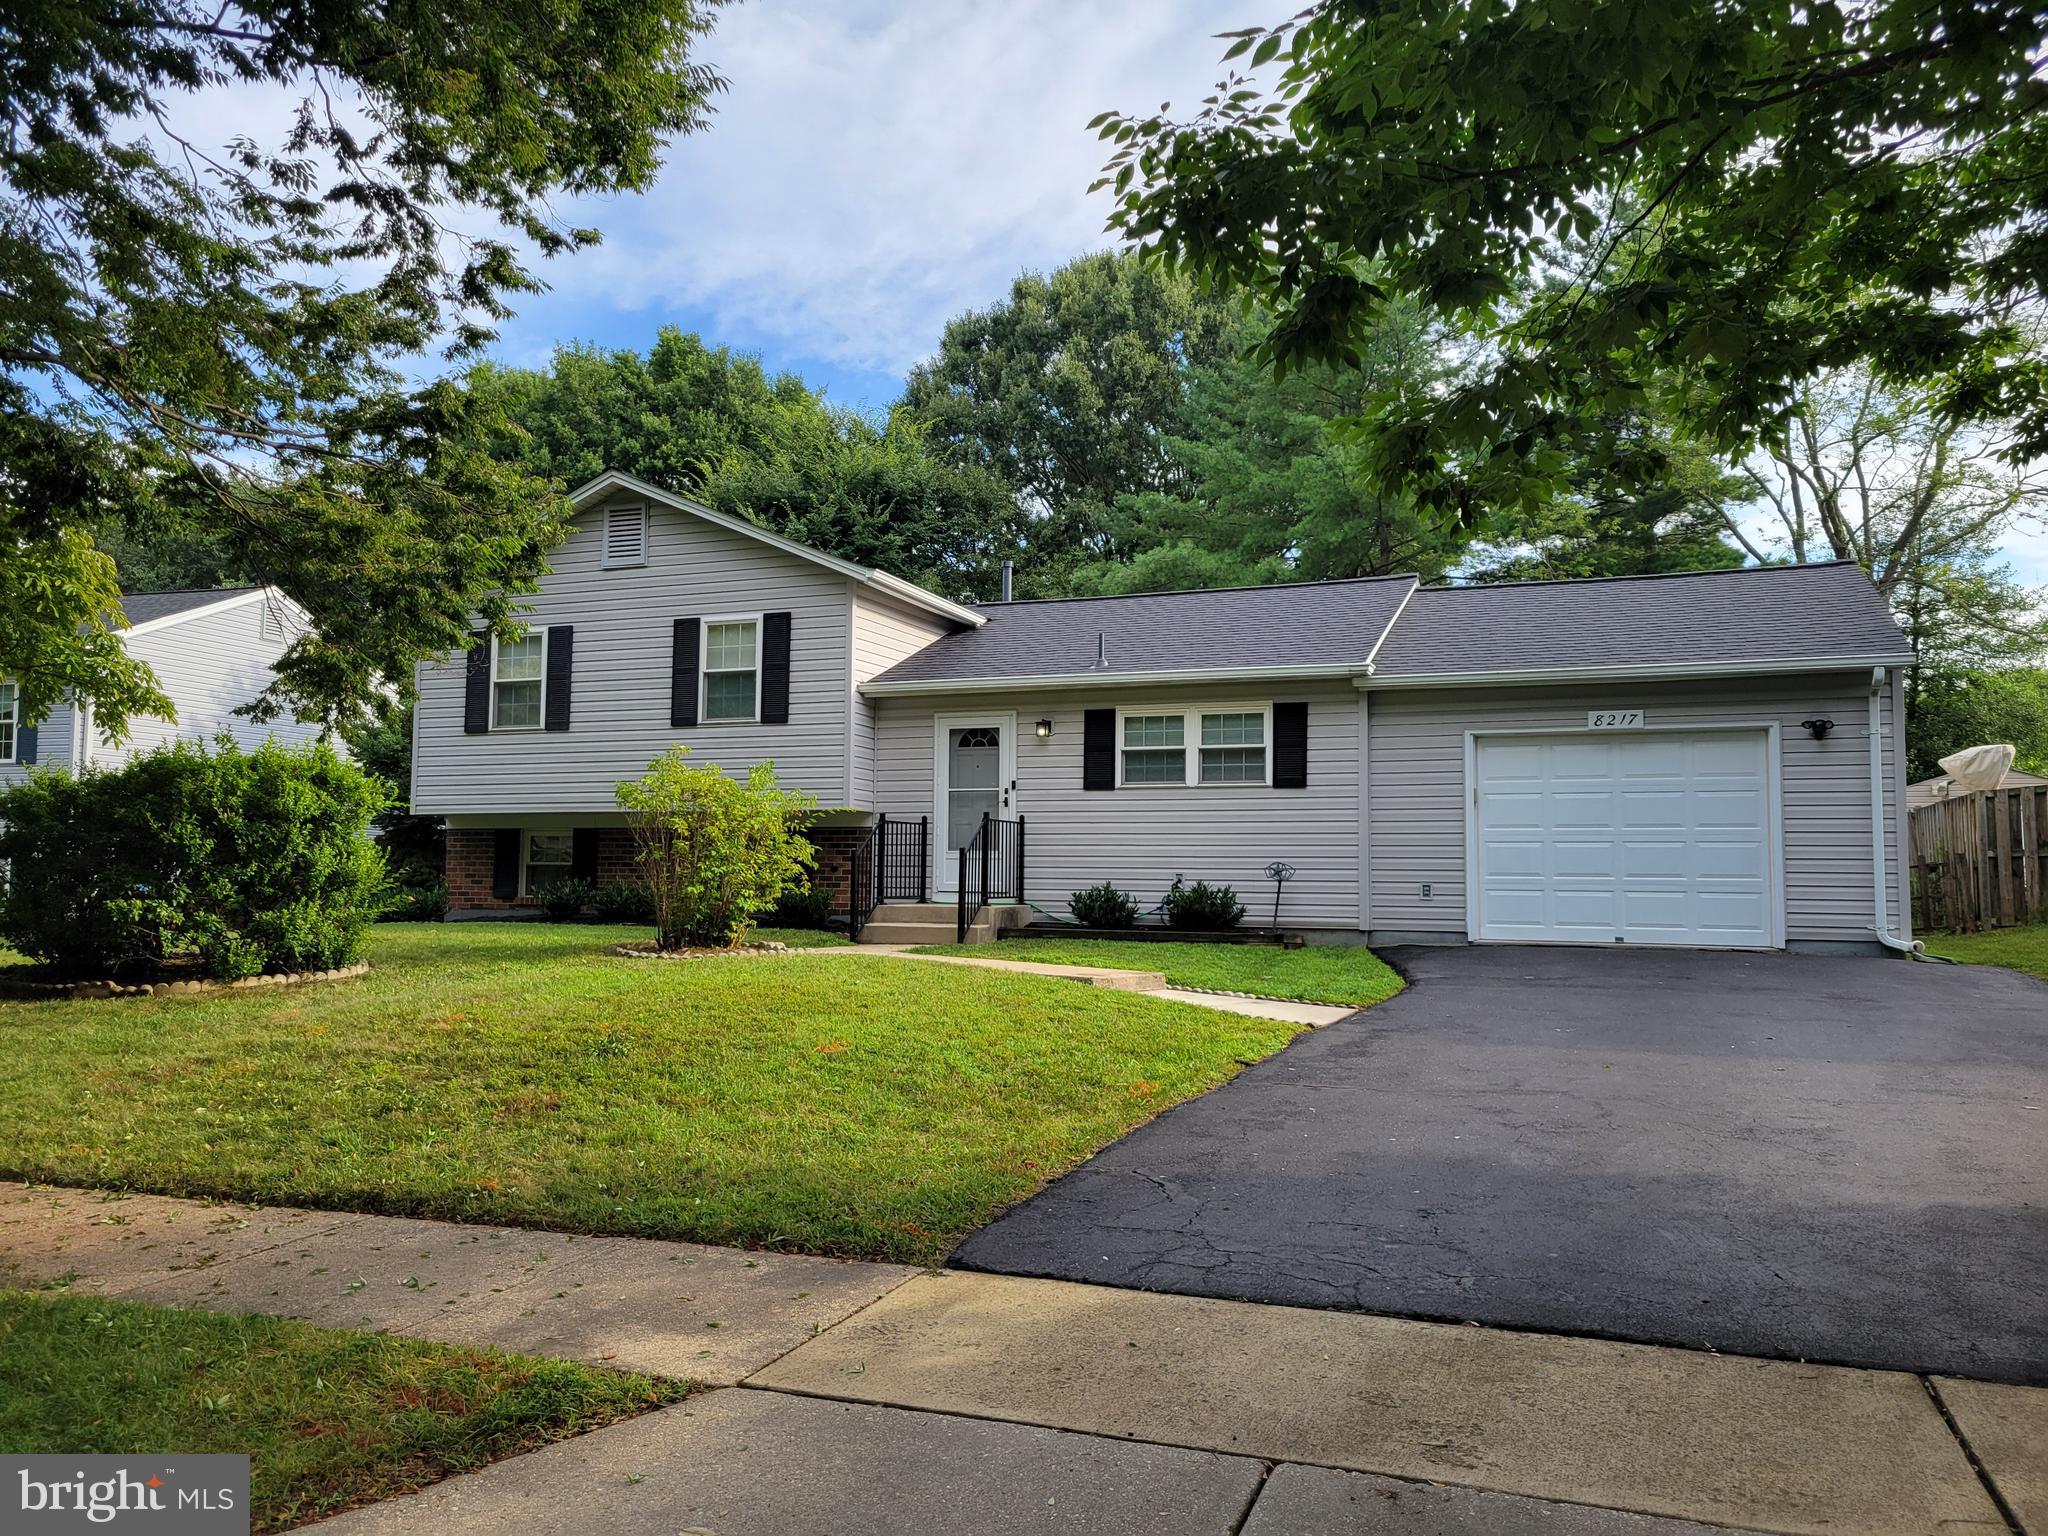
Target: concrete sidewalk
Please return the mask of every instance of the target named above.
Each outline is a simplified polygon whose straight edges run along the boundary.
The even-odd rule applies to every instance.
[[[344,1214],[240,1207],[0,1184],[0,1278],[136,1299],[272,1313],[571,1358],[735,1386],[328,1522],[335,1533],[568,1533],[1043,1532],[1601,1536],[1702,1536],[1707,1531],[1942,1533],[2048,1532],[2048,1390],[1015,1278]]]

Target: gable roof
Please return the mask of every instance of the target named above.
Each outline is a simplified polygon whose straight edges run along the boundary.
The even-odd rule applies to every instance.
[[[1567,676],[1644,669],[1684,672],[1727,671],[1836,662],[1849,666],[1911,663],[1911,648],[1874,584],[1853,561],[1601,579],[1421,588],[1388,637],[1372,672],[1375,686],[1538,673]]]
[[[847,561],[777,535],[750,522],[724,514],[621,472],[608,470],[568,494],[578,514],[614,492],[628,492],[697,517],[712,524],[826,568],[894,598],[971,628],[984,622],[977,610],[951,601],[888,572]]]
[[[1912,652],[1876,587],[1853,561],[1638,577],[1423,588],[1412,575],[1284,585],[986,605],[981,629],[940,639],[861,686],[868,695],[937,693],[979,686],[1025,688],[1130,682],[1347,675],[1370,687],[1803,670],[1911,664]]]
[[[201,611],[259,594],[263,589],[256,587],[212,588],[129,593],[123,593],[120,603],[132,631],[146,624],[157,624],[169,619],[189,617]]]
[[[1350,675],[1366,666],[1417,580],[1405,575],[1354,580],[990,604],[977,609],[986,622],[976,630],[940,638],[863,686],[870,693],[939,691],[963,685],[1052,686],[1064,684],[1170,680],[1180,674],[1203,677]]]

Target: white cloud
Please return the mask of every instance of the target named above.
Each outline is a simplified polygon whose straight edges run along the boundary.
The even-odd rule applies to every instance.
[[[605,245],[546,271],[561,297],[619,306],[708,310],[721,330],[787,343],[790,350],[860,368],[899,372],[931,351],[946,318],[999,297],[1016,272],[1105,246],[1106,198],[1085,195],[1107,152],[1085,123],[1105,108],[1148,109],[1169,98],[1189,110],[1220,76],[1218,32],[1283,14],[1254,0],[978,2],[916,7],[765,0],[726,11],[700,54],[733,82],[709,131],[677,142],[652,192],[573,211],[605,230]]]

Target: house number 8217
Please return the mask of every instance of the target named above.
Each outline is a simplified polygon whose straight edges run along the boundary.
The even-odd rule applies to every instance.
[[[1639,728],[1645,724],[1644,711],[1638,710],[1589,710],[1587,723],[1589,729],[1616,729]]]

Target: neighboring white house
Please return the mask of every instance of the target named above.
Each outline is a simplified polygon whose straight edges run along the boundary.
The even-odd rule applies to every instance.
[[[224,732],[246,747],[271,738],[295,744],[317,740],[319,727],[287,718],[258,722],[234,712],[254,700],[273,679],[272,666],[308,621],[302,609],[270,588],[243,588],[127,594],[121,601],[130,626],[120,634],[129,654],[150,665],[177,718],[134,717],[125,741],[110,744],[95,727],[90,709],[66,701],[36,725],[22,721],[12,681],[0,677],[0,788],[20,780],[36,765],[72,770],[84,766],[113,767],[137,753],[175,739],[211,740]]]
[[[736,773],[763,759],[838,813],[818,832],[830,883],[901,901],[955,898],[1022,898],[1058,914],[1076,889],[1110,880],[1153,908],[1176,876],[1231,884],[1260,920],[1272,910],[1267,865],[1289,864],[1281,926],[1376,941],[1510,941],[1870,948],[1905,931],[1902,671],[1914,657],[1872,584],[1850,563],[1591,581],[1429,589],[1412,577],[966,607],[613,473],[575,492],[576,524],[533,603],[530,634],[420,668],[413,808],[448,818],[451,904],[472,913],[523,905],[542,881],[570,873],[608,880],[632,867],[613,788],[673,742]]]

